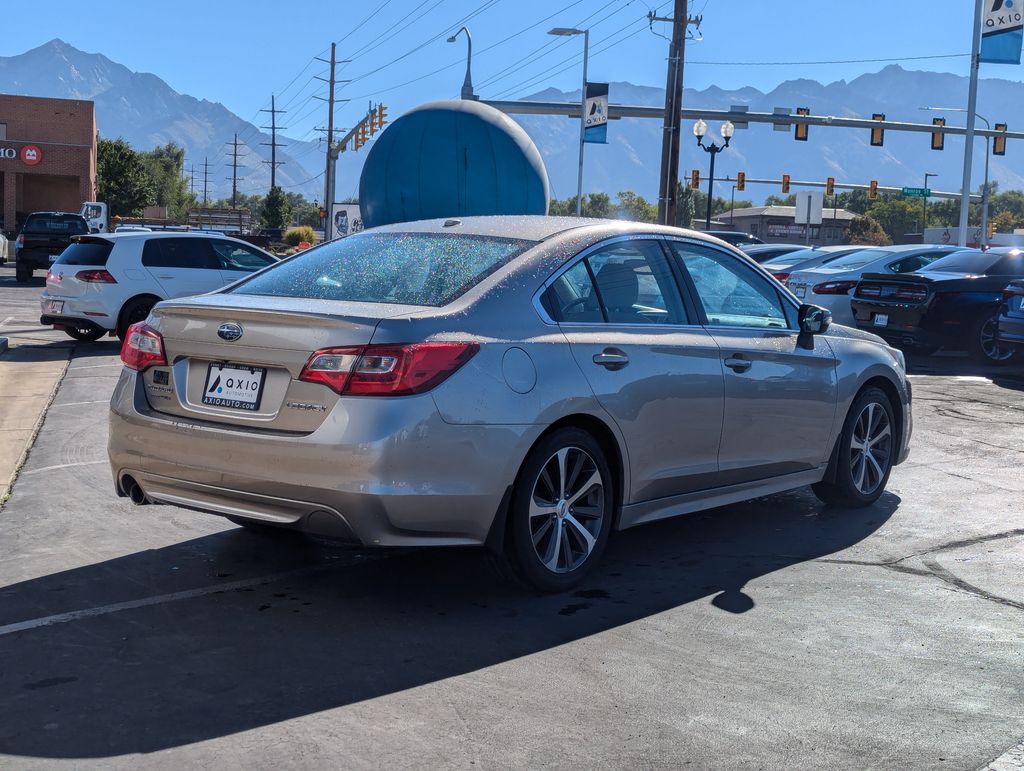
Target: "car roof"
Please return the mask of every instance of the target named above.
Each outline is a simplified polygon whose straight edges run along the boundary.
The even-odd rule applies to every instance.
[[[238,239],[218,233],[208,232],[176,231],[158,231],[126,230],[128,231],[112,232],[91,235],[112,240],[120,240],[162,238],[176,237],[193,238],[202,237],[206,238],[213,237],[220,237],[237,241]]]

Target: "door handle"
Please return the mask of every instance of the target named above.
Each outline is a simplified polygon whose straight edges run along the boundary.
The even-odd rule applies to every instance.
[[[735,356],[725,359],[724,362],[725,366],[739,373],[745,372],[750,369],[752,365],[752,361],[743,358],[739,356]]]
[[[158,275],[158,278],[161,279],[167,280],[174,279],[175,277],[171,275]]]
[[[629,363],[629,359],[625,352],[615,348],[606,348],[600,353],[594,355],[592,360],[596,364],[604,367],[610,370],[617,370],[623,368]]]

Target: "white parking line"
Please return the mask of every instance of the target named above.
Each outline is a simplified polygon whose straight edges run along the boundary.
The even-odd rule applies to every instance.
[[[15,316],[10,316],[1,321],[0,322],[0,326],[3,326],[12,321],[15,320]]]
[[[21,471],[20,476],[26,476],[54,470],[73,467],[90,465],[105,464],[109,462],[108,460],[98,460],[94,461],[86,461],[55,465]]]
[[[319,571],[326,570],[326,565],[300,568],[255,578],[222,583],[214,585],[133,600],[42,617],[0,626],[0,637],[32,629],[115,613],[121,611],[188,599],[270,583],[289,577],[304,575]]]
[[[55,404],[51,405],[51,409],[53,408],[62,407],[79,406],[93,404],[105,403],[109,403],[110,399],[105,399],[99,400],[77,402],[69,403]]]
[[[69,371],[83,370],[88,369],[110,367],[116,366],[119,367],[123,366],[122,362],[119,361],[115,362],[103,364],[83,366],[77,367],[69,367]]]
[[[1003,754],[984,767],[984,771],[1019,771],[1019,769],[1024,768],[1024,741],[1023,741]]]

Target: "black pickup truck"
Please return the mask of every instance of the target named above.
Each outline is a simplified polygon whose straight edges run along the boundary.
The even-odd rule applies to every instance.
[[[88,234],[89,228],[87,221],[79,214],[56,212],[35,212],[28,216],[16,241],[16,280],[21,283],[28,282],[31,278],[34,270],[48,270],[50,265],[70,244],[73,237]]]

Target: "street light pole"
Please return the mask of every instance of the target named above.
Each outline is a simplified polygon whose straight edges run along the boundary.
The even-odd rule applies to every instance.
[[[974,17],[972,21],[972,46],[967,113],[960,212],[958,246],[966,246],[973,153],[978,81],[980,64],[980,47],[982,27],[982,19],[984,7],[983,0],[975,0]]]
[[[467,64],[466,73],[463,85],[461,89],[461,98],[465,100],[478,100],[478,96],[473,93],[473,87],[471,73],[472,49],[472,39],[470,31],[465,25],[453,35],[446,39],[448,43],[455,43],[458,35],[465,31],[468,46],[467,51]]]
[[[554,28],[547,33],[556,36],[574,36],[582,34],[584,38],[583,65],[583,72],[581,96],[581,108],[579,138],[578,181],[577,190],[576,213],[578,217],[582,215],[583,176],[584,162],[585,129],[586,115],[586,94],[589,46],[589,29],[581,30],[574,28]]]
[[[729,120],[722,123],[721,132],[724,142],[721,146],[714,142],[709,145],[702,143],[707,131],[707,125],[703,120],[699,120],[694,124],[693,132],[697,140],[697,145],[710,155],[710,163],[706,214],[705,229],[710,231],[712,210],[715,158],[718,153],[727,148],[734,133],[735,127]]]

